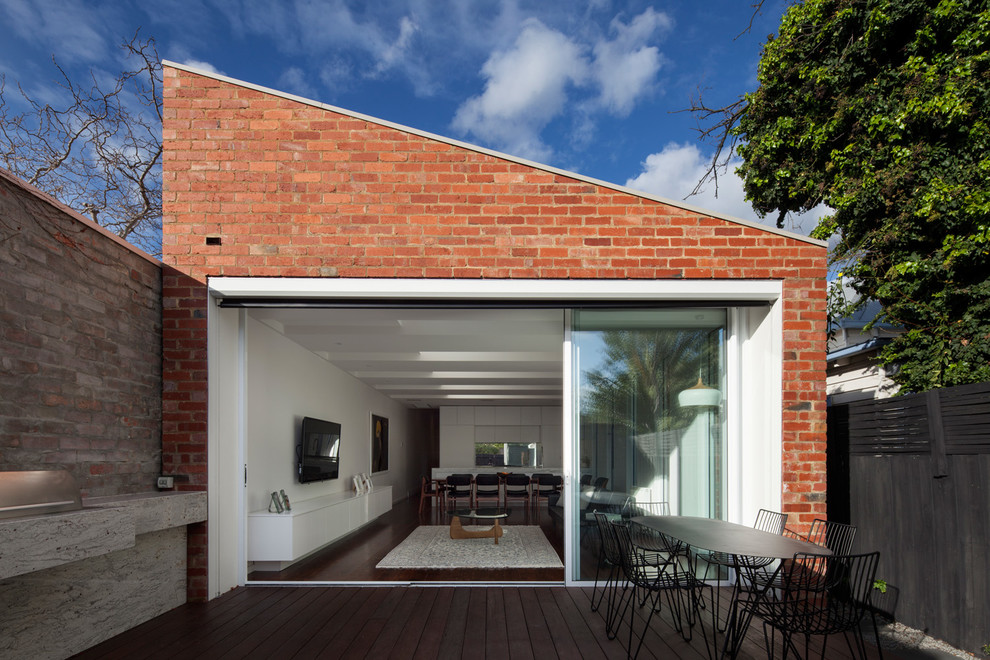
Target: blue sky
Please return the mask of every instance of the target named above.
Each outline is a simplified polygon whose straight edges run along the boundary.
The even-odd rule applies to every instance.
[[[712,148],[698,142],[694,116],[682,112],[702,88],[708,105],[722,105],[755,88],[760,49],[768,34],[776,30],[786,3],[768,0],[746,34],[753,12],[748,0],[642,2],[523,0],[163,0],[148,2],[121,0],[0,0],[0,67],[9,88],[18,82],[39,99],[58,98],[52,54],[73,79],[119,73],[124,55],[119,46],[137,31],[156,40],[161,57],[597,178],[674,199],[685,199],[703,173]],[[721,178],[717,198],[712,185],[688,203],[751,220],[760,220],[744,200],[739,181],[731,174]],[[794,219],[788,228],[806,233],[815,222],[809,217]]]

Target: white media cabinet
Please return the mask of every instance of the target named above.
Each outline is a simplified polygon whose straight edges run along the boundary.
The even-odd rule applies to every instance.
[[[292,510],[279,514],[266,511],[257,511],[248,513],[248,561],[255,563],[254,570],[279,570],[338,539],[389,511],[392,507],[392,486],[382,486],[361,494],[351,492],[339,493],[292,503]]]

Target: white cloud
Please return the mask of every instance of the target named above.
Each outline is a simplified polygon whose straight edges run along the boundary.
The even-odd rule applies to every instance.
[[[719,174],[717,192],[713,182],[708,182],[697,195],[690,194],[705,173],[710,163],[709,156],[703,154],[696,145],[669,143],[660,152],[649,155],[644,162],[642,171],[638,176],[628,179],[625,186],[745,220],[775,226],[776,215],[761,218],[746,200],[741,178],[733,171],[741,163],[737,158],[732,161],[727,171]],[[807,235],[828,211],[827,207],[820,207],[800,216],[788,216],[785,220],[785,229]]]
[[[639,99],[650,91],[663,62],[663,57],[657,47],[647,45],[656,35],[672,28],[672,20],[666,15],[649,8],[626,25],[617,17],[612,20],[610,28],[615,37],[611,40],[600,40],[594,47],[594,75],[601,88],[600,103],[612,113],[620,117],[627,116]]]
[[[291,67],[282,72],[279,78],[279,88],[294,94],[308,98],[315,98],[316,91],[311,84],[304,71],[298,67]]]
[[[387,45],[378,54],[378,70],[383,71],[395,65],[402,62],[410,47],[414,35],[419,29],[416,23],[408,17],[403,16],[400,22],[400,26],[399,35],[393,43]]]
[[[336,57],[331,57],[320,69],[320,80],[327,88],[333,91],[339,91],[347,88],[351,82],[353,77],[353,73],[351,67],[347,61],[342,58]]]
[[[535,160],[548,161],[555,155],[540,136],[549,124],[573,105],[570,148],[581,150],[596,132],[596,116],[603,112],[622,117],[627,116],[639,101],[653,90],[658,72],[663,64],[663,56],[652,41],[671,27],[673,21],[667,15],[649,8],[626,23],[617,16],[610,22],[608,37],[595,38],[595,25],[586,25],[588,34],[569,36],[534,18],[523,21],[513,42],[494,51],[480,70],[486,85],[482,93],[467,100],[459,107],[452,122],[452,129],[504,151]]]
[[[4,29],[17,33],[23,40],[38,43],[43,49],[52,51],[62,64],[81,62],[89,63],[102,61],[109,56],[111,49],[105,18],[100,11],[79,0],[50,0],[42,2],[30,2],[26,0],[0,0],[0,23],[4,24]]]
[[[569,86],[585,84],[589,70],[589,64],[581,46],[558,31],[550,29],[538,20],[531,19],[525,22],[521,32],[510,49],[492,54],[482,68],[482,74],[487,80],[483,94],[467,100],[457,111],[452,124],[454,129],[465,134],[471,134],[514,154],[538,160],[546,160],[552,153],[540,139],[539,132],[555,117],[563,112]]]

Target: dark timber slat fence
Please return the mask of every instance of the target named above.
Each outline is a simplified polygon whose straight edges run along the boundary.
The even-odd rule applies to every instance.
[[[849,404],[849,432],[851,520],[858,528],[857,546],[862,550],[880,549],[882,555],[878,575],[897,588],[899,596],[895,612],[897,620],[978,655],[990,638],[990,430],[990,382],[886,399]]]

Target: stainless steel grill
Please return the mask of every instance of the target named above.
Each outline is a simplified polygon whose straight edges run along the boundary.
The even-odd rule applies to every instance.
[[[39,470],[35,471],[0,471],[0,519],[82,509],[82,503],[80,491],[72,475],[66,470]]]

